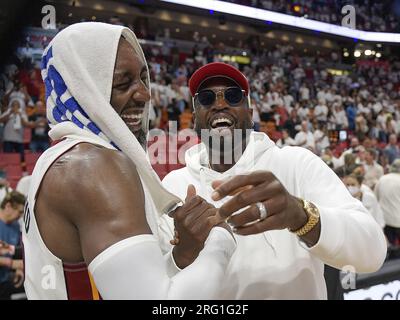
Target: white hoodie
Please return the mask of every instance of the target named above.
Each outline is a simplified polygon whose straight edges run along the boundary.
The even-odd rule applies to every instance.
[[[208,168],[208,153],[203,143],[187,150],[185,158],[187,167],[169,173],[163,180],[163,184],[167,189],[181,198],[185,198],[188,184],[193,184],[201,197],[218,207],[228,199],[216,202],[211,199],[211,181],[239,174],[243,174],[258,170],[269,170],[275,175],[292,195],[306,199],[314,203],[320,211],[321,227],[321,235],[317,244],[309,248],[293,234],[286,230],[275,230],[248,236],[236,235],[237,249],[230,262],[220,296],[221,299],[326,299],[327,295],[323,272],[325,263],[337,268],[351,265],[357,273],[374,272],[380,268],[386,256],[386,243],[382,230],[359,201],[352,197],[342,182],[322,160],[306,149],[297,147],[278,148],[264,133],[252,132],[248,146],[239,161],[229,170],[223,173],[216,172]],[[161,238],[166,246],[173,237],[173,220],[168,218],[160,220]],[[174,265],[172,258],[169,266]]]

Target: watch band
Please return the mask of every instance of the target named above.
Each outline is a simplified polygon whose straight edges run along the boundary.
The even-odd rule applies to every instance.
[[[315,205],[308,201],[303,199],[300,199],[302,203],[303,209],[306,213],[308,217],[308,219],[305,225],[300,228],[296,230],[291,230],[289,229],[290,232],[294,233],[298,236],[303,236],[308,233],[318,224],[319,220],[320,217],[319,212]]]

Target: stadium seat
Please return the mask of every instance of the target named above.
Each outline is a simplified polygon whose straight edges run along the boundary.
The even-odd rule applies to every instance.
[[[24,128],[23,142],[25,146],[29,146],[30,143],[32,138],[32,130],[29,128]]]
[[[3,167],[10,165],[20,165],[21,163],[21,157],[19,153],[0,153],[0,166]]]
[[[28,165],[35,164],[41,155],[41,153],[37,153],[25,152],[25,161],[26,165]]]
[[[18,180],[22,177],[23,173],[22,168],[19,164],[17,165],[8,165],[4,167],[4,169],[6,173],[7,180],[18,179]]]

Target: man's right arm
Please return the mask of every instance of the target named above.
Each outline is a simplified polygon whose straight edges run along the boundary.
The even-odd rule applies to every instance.
[[[76,181],[69,181],[71,193],[63,204],[69,206],[69,212],[64,211],[67,219],[71,221],[78,231],[83,258],[88,266],[101,295],[105,299],[211,299],[215,297],[219,289],[226,267],[235,248],[235,243],[231,235],[221,228],[215,228],[210,235],[204,248],[194,263],[182,272],[172,278],[168,277],[166,265],[162,255],[158,241],[153,235],[146,219],[144,194],[140,178],[133,163],[120,152],[99,149],[80,161],[75,167],[74,174]]]

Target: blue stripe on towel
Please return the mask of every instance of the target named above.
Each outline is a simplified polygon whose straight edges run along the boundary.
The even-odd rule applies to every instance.
[[[45,87],[46,103],[49,98],[55,100],[51,95],[54,91],[56,99],[53,103],[54,105],[51,113],[56,123],[54,123],[49,119],[49,123],[54,125],[65,121],[69,121],[73,123],[81,129],[87,129],[98,136],[102,132],[99,128],[89,117],[69,91],[67,86],[60,73],[59,73],[54,65],[49,65],[49,60],[53,57],[52,48],[51,46],[46,54],[42,58],[41,64],[42,70],[47,70],[47,76],[44,80]],[[66,93],[72,96],[63,103],[61,100],[61,96]],[[87,126],[84,125],[80,119],[86,119]],[[113,142],[109,142],[116,148],[119,149]],[[49,103],[46,107],[50,108]]]

